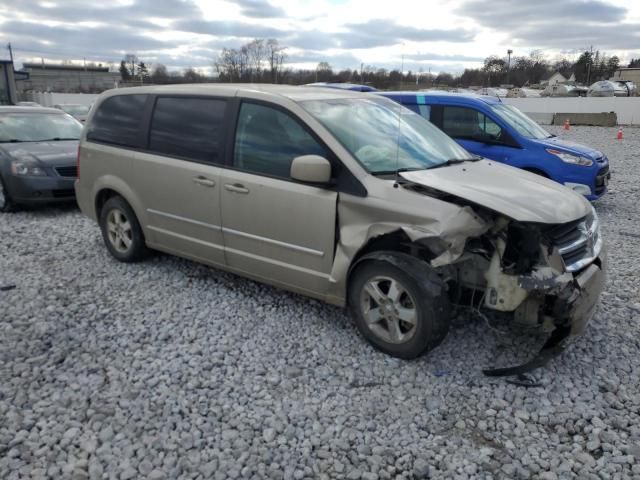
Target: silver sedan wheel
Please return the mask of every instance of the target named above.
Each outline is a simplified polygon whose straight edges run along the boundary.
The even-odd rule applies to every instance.
[[[2,182],[0,180],[0,209],[4,208],[6,204],[6,196]]]
[[[400,344],[409,341],[414,335],[417,327],[418,311],[414,300],[406,288],[396,279],[384,276],[377,276],[365,282],[361,294],[361,307],[363,316],[369,329],[382,340],[389,343]]]
[[[121,210],[113,208],[115,209],[110,210],[107,216],[107,230],[109,241],[116,251],[123,253],[127,253],[133,242],[133,233],[131,225],[126,216]]]

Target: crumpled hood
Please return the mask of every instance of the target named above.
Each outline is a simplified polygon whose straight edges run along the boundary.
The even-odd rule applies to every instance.
[[[459,197],[502,214],[517,221],[556,224],[569,222],[583,217],[590,213],[592,207],[584,197],[557,183],[529,172],[491,161],[481,160],[475,162],[471,162],[426,170],[399,173],[402,177],[411,182]]]
[[[585,145],[580,144],[562,139],[557,137],[550,137],[552,138],[540,139],[532,139],[530,140],[541,145],[545,148],[553,148],[560,149],[564,151],[589,158],[595,160],[603,156],[602,152],[599,151]]]
[[[79,142],[75,140],[71,141],[35,142],[11,143],[0,144],[0,148],[4,150],[12,159],[34,158],[42,163],[46,166],[58,166],[75,165],[76,161]]]

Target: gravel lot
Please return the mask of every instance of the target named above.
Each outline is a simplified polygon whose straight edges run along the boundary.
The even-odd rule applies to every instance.
[[[50,208],[0,216],[0,285],[15,284],[16,289],[0,292],[0,478],[178,478],[459,478],[640,478],[640,273],[640,129],[625,129],[625,141],[615,141],[616,129],[575,127],[568,133],[551,126],[554,133],[600,148],[610,156],[613,176],[609,194],[596,204],[609,250],[610,278],[601,306],[586,332],[569,350],[535,375],[543,386],[529,389],[482,376],[480,367],[513,362],[511,351],[533,351],[537,345],[531,338],[490,330],[481,319],[462,311],[443,345],[426,357],[410,362],[395,360],[373,350],[357,332],[349,317],[339,309],[160,253],[142,264],[123,265],[108,257],[97,227],[73,208]]]

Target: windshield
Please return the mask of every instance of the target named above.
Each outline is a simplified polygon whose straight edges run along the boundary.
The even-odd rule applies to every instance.
[[[69,116],[64,114],[36,113],[6,113],[0,115],[0,142],[33,142],[51,140],[75,140],[79,139],[82,129],[82,125],[76,120]]]
[[[470,159],[471,155],[431,123],[419,115],[386,98],[340,98],[338,99],[304,101],[299,104],[325,126],[350,153],[372,174],[392,173],[397,170],[426,169],[452,161]]]
[[[67,113],[73,115],[86,115],[89,113],[90,107],[89,105],[61,105],[60,108]]]
[[[550,134],[529,117],[512,105],[500,104],[492,105],[491,109],[504,121],[510,126],[515,129],[518,133],[524,137],[534,139],[542,139],[551,137],[553,135]]]

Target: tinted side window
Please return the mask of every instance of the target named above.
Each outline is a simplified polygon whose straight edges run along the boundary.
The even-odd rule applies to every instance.
[[[140,147],[141,136],[140,131],[147,95],[136,94],[134,95],[120,95],[109,98],[102,102],[95,113],[87,134],[87,139],[107,143],[125,146]]]
[[[298,156],[310,154],[320,155],[328,158],[327,152],[303,127],[298,121],[282,111],[266,106],[249,103],[243,103],[240,110],[236,132],[234,155],[234,165],[241,169],[257,173],[286,178],[290,178],[290,167],[293,159]]]
[[[152,116],[149,141],[149,150],[163,154],[179,156],[195,160],[218,163],[222,162],[221,149],[223,142],[223,126],[226,104],[225,100],[201,98],[169,97],[159,97]]]
[[[502,131],[499,125],[482,113],[471,108],[445,106],[443,109],[442,128],[444,132],[454,138],[470,139],[480,141],[495,141],[500,139]]]

